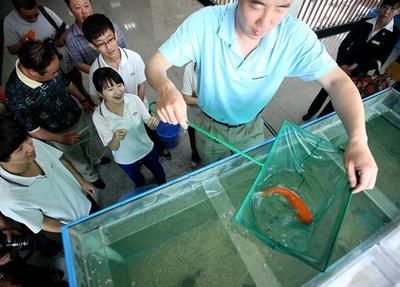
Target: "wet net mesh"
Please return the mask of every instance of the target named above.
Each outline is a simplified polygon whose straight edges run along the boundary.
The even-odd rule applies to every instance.
[[[351,193],[343,165],[343,153],[338,147],[291,123],[285,121],[281,127],[270,152],[261,170],[242,204],[233,219],[247,228],[266,244],[274,249],[296,257],[319,271],[324,271],[328,264],[335,241],[351,198]]]

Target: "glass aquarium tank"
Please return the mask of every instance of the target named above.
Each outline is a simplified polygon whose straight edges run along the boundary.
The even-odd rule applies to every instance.
[[[380,169],[377,184],[373,191],[363,192],[353,196],[338,233],[326,271],[322,273],[294,257],[274,250],[232,219],[246,197],[261,168],[252,162],[236,154],[179,178],[162,186],[119,203],[90,216],[63,227],[63,236],[70,286],[239,286],[243,287],[260,286],[313,286],[327,284],[336,278],[350,260],[358,260],[365,250],[375,250],[378,242],[386,239],[385,235],[395,236],[391,232],[399,226],[400,204],[400,95],[393,90],[386,90],[369,98],[364,102],[370,146]],[[347,139],[344,128],[335,114],[311,122],[303,126],[307,131],[344,149]],[[246,151],[253,157],[264,163],[275,139],[270,137],[263,143]],[[398,257],[385,258],[387,264],[399,267]],[[399,245],[387,244],[394,250],[386,253],[400,253]],[[397,272],[381,276],[394,278]]]

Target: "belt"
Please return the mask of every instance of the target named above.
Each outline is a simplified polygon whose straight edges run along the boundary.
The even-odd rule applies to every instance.
[[[207,114],[203,111],[203,114],[208,118],[214,122],[227,127],[230,128],[235,128],[243,126],[248,123],[239,124],[235,125],[230,125],[226,123],[221,122],[216,120]]]

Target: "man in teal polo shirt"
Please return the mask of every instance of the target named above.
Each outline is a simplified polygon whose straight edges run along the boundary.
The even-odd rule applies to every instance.
[[[329,92],[333,103],[349,134],[349,143],[345,156],[345,162],[350,184],[356,192],[374,187],[377,173],[377,166],[368,147],[363,109],[360,96],[357,89],[348,77],[328,54],[311,29],[303,23],[288,15],[288,9],[294,0],[240,0],[236,3],[222,6],[208,7],[200,10],[190,16],[150,59],[146,68],[146,75],[150,84],[160,95],[157,112],[162,120],[173,124],[180,123],[182,127],[187,128],[186,104],[180,92],[168,77],[166,72],[172,65],[181,66],[191,61],[196,61],[198,68],[198,105],[203,113],[196,121],[201,127],[243,149],[259,142],[263,139],[263,128],[261,119],[258,115],[271,99],[285,77],[299,77],[305,80],[317,80]],[[206,163],[221,158],[226,150],[199,135],[198,148],[201,157]],[[357,183],[356,172],[361,176]]]

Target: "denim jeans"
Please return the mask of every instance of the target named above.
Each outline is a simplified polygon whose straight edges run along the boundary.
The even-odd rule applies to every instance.
[[[131,164],[126,165],[118,164],[125,173],[127,173],[131,180],[135,183],[135,187],[139,187],[145,185],[145,180],[143,175],[140,171],[141,166],[144,165],[149,169],[155,178],[157,184],[162,184],[166,182],[166,176],[163,168],[159,160],[159,156],[154,147],[152,151],[143,158]]]

